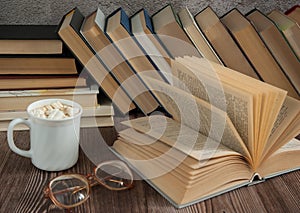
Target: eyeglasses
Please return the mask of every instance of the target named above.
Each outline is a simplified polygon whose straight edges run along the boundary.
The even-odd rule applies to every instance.
[[[89,175],[85,176],[78,174],[66,174],[58,176],[51,180],[48,185],[44,191],[45,197],[50,198],[55,205],[61,208],[70,209],[75,207],[85,202],[89,197],[91,187],[99,184],[111,190],[123,190],[131,188],[133,185],[133,176],[131,171],[125,163],[121,161],[115,160],[107,161],[100,164],[94,169],[94,173]]]

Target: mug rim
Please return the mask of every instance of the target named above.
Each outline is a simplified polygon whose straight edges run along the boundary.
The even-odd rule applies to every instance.
[[[62,122],[72,120],[78,118],[76,117],[80,117],[83,111],[82,106],[78,103],[74,101],[60,98],[49,98],[47,99],[43,99],[33,102],[27,106],[27,110],[26,110],[29,117],[43,121],[56,122]],[[51,102],[52,103],[57,101],[61,101],[59,102],[70,105],[74,107],[74,106],[79,108],[79,113],[71,117],[66,118],[62,119],[51,119],[39,117],[34,116],[30,111],[33,109],[38,107],[39,105],[39,103],[47,102]],[[33,107],[33,105],[38,105],[35,107]],[[41,103],[40,106],[43,106]],[[47,103],[43,104],[46,105]]]

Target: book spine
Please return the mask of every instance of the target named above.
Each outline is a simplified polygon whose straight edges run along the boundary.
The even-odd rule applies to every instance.
[[[153,35],[154,33],[154,29],[152,24],[152,20],[150,16],[147,11],[148,10],[143,9],[145,10],[143,10],[145,19],[146,26],[150,31]]]
[[[7,40],[60,40],[60,39],[57,33],[58,25],[0,25],[0,39]]]
[[[121,24],[131,36],[133,36],[131,28],[131,26],[128,15],[126,13],[121,7],[120,10],[121,14],[120,21]]]

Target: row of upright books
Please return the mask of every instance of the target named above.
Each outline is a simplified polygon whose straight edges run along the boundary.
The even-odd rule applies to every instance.
[[[103,126],[113,126],[113,116],[114,112],[111,103],[107,98],[100,96],[98,86],[85,75],[80,73],[80,67],[73,55],[69,54],[66,48],[57,33],[57,25],[1,25],[0,36],[0,131],[6,131],[10,121],[15,118],[27,118],[26,108],[31,103],[40,99],[53,98],[61,98],[75,101],[82,105],[84,110],[81,127]],[[28,128],[24,125],[20,125],[15,128],[21,130]]]
[[[219,18],[209,6],[193,16],[186,7],[176,14],[171,5],[167,5],[151,16],[143,8],[129,18],[126,13],[121,7],[106,17],[100,8],[89,15],[84,17],[77,7],[64,16],[60,24],[58,34],[65,43],[107,94],[119,108],[121,112],[125,113],[135,108],[139,108],[144,114],[149,114],[159,107],[160,103],[150,90],[143,77],[146,73],[157,79],[170,83],[171,60],[177,57],[181,57],[186,55],[206,58],[213,62],[217,63],[247,75],[288,91],[289,96],[299,99],[300,90],[299,73],[299,25],[296,16],[299,7],[289,12],[290,16],[276,10],[267,15],[256,9],[244,15],[235,8]]]
[[[128,128],[119,132],[118,138],[111,147],[114,152],[129,163],[144,179],[167,199],[177,207],[183,207],[218,195],[234,189],[268,179],[277,175],[300,169],[300,140],[294,139],[300,131],[299,70],[299,25],[295,19],[278,11],[274,11],[266,15],[255,9],[244,16],[235,8],[219,18],[209,6],[193,17],[186,7],[176,15],[170,4],[150,16],[144,8],[129,17],[121,7],[106,17],[100,8],[85,17],[76,7],[62,17],[57,34],[122,113],[127,113],[136,108],[141,110],[146,116],[122,122]],[[151,115],[160,106],[168,113]],[[294,11],[300,11],[297,6]]]

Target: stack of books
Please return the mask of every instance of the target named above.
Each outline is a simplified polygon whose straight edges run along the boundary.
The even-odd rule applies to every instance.
[[[300,142],[293,138],[300,133],[300,99],[299,25],[297,18],[298,10],[294,9],[286,14],[275,10],[268,14],[264,14],[255,8],[247,14],[243,14],[235,8],[219,18],[209,6],[193,16],[186,7],[177,14],[169,4],[150,16],[144,8],[129,17],[121,7],[106,17],[99,8],[85,18],[78,8],[74,8],[63,17],[59,26],[58,35],[121,112],[127,113],[134,109],[140,109],[146,116],[124,122],[129,128],[120,132],[119,137],[111,148],[121,157],[125,159],[156,189],[176,206],[181,207],[215,196],[224,192],[300,168],[299,154]],[[158,115],[148,116],[152,112],[161,107],[167,116]]]
[[[0,131],[6,131],[9,123],[13,119],[18,117],[23,118],[27,118],[26,109],[29,104],[40,99],[53,98],[59,98],[73,100],[79,103],[84,108],[82,127],[95,126],[113,126],[113,110],[111,102],[99,96],[99,89],[91,79],[85,74],[80,72],[80,67],[74,57],[67,50],[57,33],[57,25],[1,25],[0,32]],[[17,129],[26,129],[25,126],[17,126]],[[100,102],[104,103],[103,107]]]

